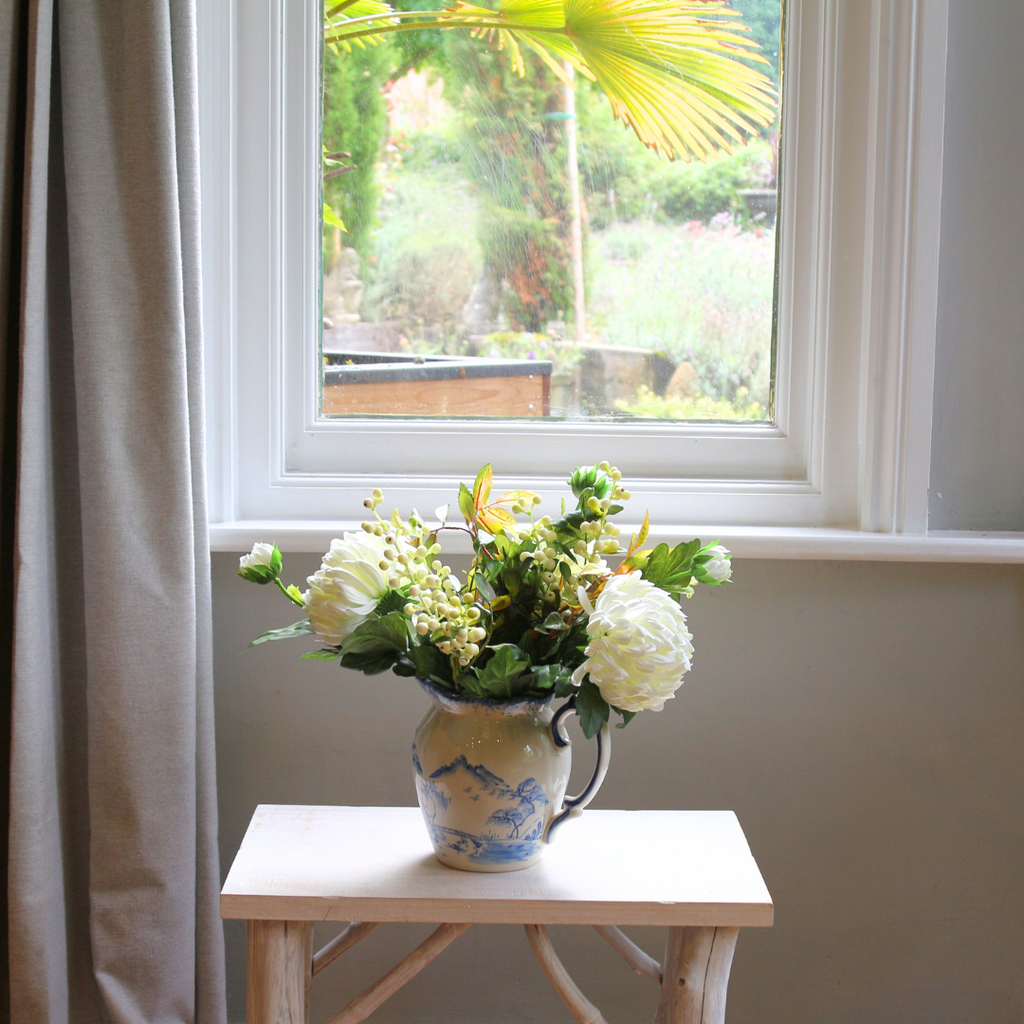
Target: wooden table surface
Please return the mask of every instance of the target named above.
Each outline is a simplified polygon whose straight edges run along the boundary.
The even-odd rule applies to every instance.
[[[476,873],[453,870],[436,861],[418,808],[262,805],[257,808],[221,893],[222,918],[276,921],[389,921],[475,923],[769,927],[773,922],[773,903],[733,811],[638,811],[590,810],[564,826],[537,865],[517,872]]]

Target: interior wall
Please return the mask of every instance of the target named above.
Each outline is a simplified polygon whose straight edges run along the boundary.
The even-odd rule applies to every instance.
[[[729,993],[729,1024],[1014,1024],[1024,1018],[1024,893],[1020,871],[1024,836],[1024,575],[1023,567],[880,563],[746,561],[737,563],[735,585],[698,593],[686,606],[696,645],[695,665],[677,698],[658,714],[644,713],[613,737],[612,770],[594,806],[613,808],[735,808],[776,904],[776,926],[741,933]],[[235,578],[236,556],[214,555],[217,702],[222,852],[225,870],[258,802],[414,804],[408,745],[427,700],[410,680],[352,674],[331,665],[299,661],[301,640],[245,648],[256,633],[291,621],[282,595]],[[477,927],[372,1017],[381,1024],[505,1024],[570,1020],[533,960],[521,930]],[[612,1023],[653,1016],[655,986],[631,973],[594,932],[563,928],[554,938],[575,980]],[[313,1022],[321,1022],[405,954],[426,931],[422,926],[388,926],[315,980]],[[241,925],[228,925],[232,1021],[244,1020],[244,944]],[[316,568],[316,556],[286,556],[286,578],[299,581]],[[657,930],[636,929],[633,936],[658,957],[663,937]]]
[[[736,585],[700,594],[687,607],[696,641],[696,665],[676,701],[615,734],[611,773],[594,806],[735,808],[776,902],[776,926],[740,935],[729,993],[729,1024],[1020,1024],[1024,1013],[1024,884],[1024,568],[1009,566],[747,561],[736,564]],[[1017,0],[951,0],[931,523],[934,528],[1024,529],[1024,404],[1019,393],[1024,374],[1024,195],[1015,182],[1024,160],[1024,135],[1016,127],[1024,70],[1013,48],[1024,35],[1024,6]],[[405,679],[353,676],[332,666],[298,661],[301,641],[245,649],[255,632],[290,621],[284,598],[235,578],[236,556],[218,553],[213,560],[222,857],[226,868],[257,802],[413,804],[408,749],[426,699]],[[373,1017],[382,1024],[549,1022],[569,1020],[515,929],[476,928]],[[655,994],[650,983],[631,974],[595,934],[569,929],[554,936],[572,974],[612,1023],[651,1016]],[[356,988],[374,979],[416,943],[424,928],[397,925],[377,933],[314,984],[314,1022],[325,1020]],[[228,925],[231,1020],[244,1020],[244,942],[240,925]],[[287,558],[287,576],[299,581],[317,566],[313,555]],[[660,934],[634,935],[657,955]]]
[[[1021,391],[1024,367],[1024,191],[1018,182],[1024,161],[1024,134],[1016,127],[1024,88],[1024,63],[1019,58],[1019,42],[1024,36],[1024,5],[1017,0],[951,0],[945,123],[939,298],[929,525],[935,529],[1024,530],[1024,402]]]

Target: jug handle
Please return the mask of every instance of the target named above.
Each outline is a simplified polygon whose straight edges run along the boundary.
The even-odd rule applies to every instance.
[[[562,807],[549,822],[542,836],[543,842],[550,843],[555,830],[566,821],[579,816],[596,795],[607,773],[610,757],[610,724],[606,720],[596,735],[597,747],[597,761],[592,777],[587,785],[578,796],[564,798]],[[564,748],[572,746],[563,721],[569,713],[577,713],[575,697],[571,697],[555,714],[550,724],[550,732],[556,747]]]

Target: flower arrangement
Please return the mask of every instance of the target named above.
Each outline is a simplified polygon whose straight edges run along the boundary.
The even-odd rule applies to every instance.
[[[606,463],[575,469],[568,481],[577,506],[554,517],[535,514],[541,497],[526,490],[512,490],[492,499],[492,470],[485,465],[470,488],[461,483],[457,504],[463,523],[449,524],[449,505],[435,510],[438,522],[431,526],[416,513],[384,519],[376,512],[384,497],[378,488],[364,504],[373,514],[359,531],[334,540],[304,592],[281,581],[282,556],[275,544],[259,543],[240,560],[239,577],[260,584],[275,584],[306,616],[292,626],[263,633],[253,643],[313,634],[322,645],[302,657],[330,661],[373,675],[390,669],[400,676],[418,676],[448,693],[507,701],[554,696],[574,698],[584,735],[593,737],[615,710],[625,726],[639,710],[661,710],[689,670],[694,647],[679,598],[692,596],[696,584],[717,586],[731,579],[730,553],[718,543],[703,546],[699,540],[644,549],[649,530],[649,515],[624,551],[614,519],[630,496],[617,469]],[[463,579],[441,560],[440,535],[453,529],[469,533],[475,555]]]

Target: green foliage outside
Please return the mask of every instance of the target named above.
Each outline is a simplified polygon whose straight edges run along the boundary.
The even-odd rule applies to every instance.
[[[340,162],[354,169],[326,180],[323,185],[323,199],[341,218],[348,232],[339,242],[364,254],[372,250],[372,234],[376,228],[379,191],[376,168],[388,127],[386,105],[381,85],[395,65],[396,52],[388,41],[377,45],[353,46],[351,52],[325,47],[323,58],[323,101],[322,142],[328,153],[345,152],[350,155]],[[327,227],[324,233],[324,267],[332,266],[336,243],[335,228]]]
[[[662,397],[642,384],[638,391],[635,401],[629,402],[622,400],[615,402],[618,409],[631,415],[651,419],[673,419],[686,421],[701,420],[727,421],[741,419],[756,421],[765,419],[765,410],[757,401],[749,401],[748,389],[742,388],[737,390],[735,403],[722,399],[715,399],[700,394],[690,397]]]
[[[445,39],[446,62],[450,70],[444,95],[458,109],[463,170],[479,206],[479,239],[485,262],[484,271],[493,282],[506,282],[505,307],[510,324],[517,330],[540,331],[547,321],[561,317],[572,304],[571,275],[568,246],[569,218],[565,179],[566,157],[563,126],[556,116],[563,110],[563,84],[547,66],[532,53],[524,53],[525,73],[522,77],[512,70],[508,52],[481,45],[464,34],[452,32]]]
[[[764,187],[770,174],[771,146],[758,138],[713,161],[670,162],[637,145],[631,134],[614,120],[608,101],[595,87],[581,86],[576,93],[579,113],[579,161],[582,186],[586,196],[591,228],[603,228],[617,220],[651,219],[663,223],[684,223],[695,220],[706,222],[723,210],[742,220],[748,216],[740,190]]]
[[[376,319],[409,320],[439,330],[444,337],[454,336],[459,314],[484,263],[477,237],[475,204],[467,199],[466,187],[455,164],[444,158],[446,149],[436,136],[430,136],[423,147],[400,145],[387,163],[379,227],[374,236],[374,271],[363,300],[364,314]],[[439,162],[432,159],[433,152],[442,154]]]
[[[732,0],[730,6],[740,14],[740,19],[750,30],[750,36],[761,46],[760,55],[768,60],[771,66],[770,70],[759,64],[757,66],[768,74],[777,87],[779,82],[780,52],[781,4],[778,0]]]
[[[696,371],[698,392],[707,399],[730,402],[741,415],[753,403],[759,403],[762,417],[769,404],[772,295],[774,268],[774,233],[761,231],[739,231],[735,226],[714,230],[697,224],[685,230],[641,221],[617,225],[595,235],[591,258],[592,296],[590,310],[595,328],[607,344],[653,348],[666,353],[676,363],[689,362]],[[673,409],[647,402],[645,413],[674,417]]]
[[[411,321],[417,350],[472,354],[457,333],[459,317],[475,283],[486,273],[501,296],[508,329],[483,354],[516,355],[546,344],[546,322],[563,319],[573,306],[569,261],[562,84],[550,70],[525,50],[526,76],[513,74],[508,55],[461,31],[434,29],[394,34],[385,44],[325,55],[324,143],[329,151],[348,151],[356,169],[325,182],[324,195],[349,228],[339,241],[363,255],[364,318]],[[664,160],[640,145],[632,131],[615,121],[601,89],[577,75],[579,164],[584,206],[589,331],[604,344],[653,348],[695,368],[697,392],[674,399],[643,392],[623,410],[647,418],[765,418],[769,398],[774,232],[751,220],[739,191],[766,186],[773,158],[768,142],[757,138],[708,163]],[[455,116],[437,127],[389,140],[383,84],[414,67],[437,69]],[[779,0],[736,0],[735,4],[769,59],[777,80]],[[325,231],[325,267],[340,239],[330,228]],[[432,7],[430,0],[404,0],[398,8]]]

